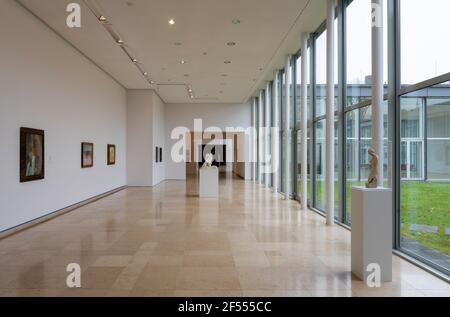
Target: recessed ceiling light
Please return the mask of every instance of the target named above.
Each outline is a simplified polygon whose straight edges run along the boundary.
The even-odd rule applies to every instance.
[[[169,25],[174,25],[175,24],[175,20],[173,19],[171,19],[168,21]]]
[[[105,16],[102,15],[98,18],[100,22],[106,22],[107,20]]]
[[[225,74],[220,75],[223,77],[227,77],[229,75]]]
[[[223,92],[224,91],[219,91],[219,94],[222,94]]]
[[[259,71],[263,71],[263,68],[259,68]]]
[[[118,39],[117,42],[118,44],[123,45],[124,43],[125,42],[121,39]]]
[[[144,76],[148,76],[148,73],[146,72],[143,73]]]
[[[235,46],[236,44],[236,42],[228,42],[227,45],[230,46]]]
[[[181,60],[180,63],[181,64],[185,64],[187,62],[185,60]]]
[[[203,52],[203,54],[205,57],[208,53],[207,52]]]
[[[191,75],[187,74],[184,74],[184,77],[189,77]]]
[[[223,62],[226,64],[231,64],[231,61],[227,60]]]
[[[232,23],[236,25],[241,23],[241,20],[237,19],[233,19],[232,22]]]
[[[156,83],[152,80],[151,82],[150,80],[150,84],[154,84]]]
[[[183,44],[180,42],[174,42],[174,45],[176,46],[180,46]]]
[[[136,58],[134,58],[131,60],[135,63],[137,63],[138,62]]]

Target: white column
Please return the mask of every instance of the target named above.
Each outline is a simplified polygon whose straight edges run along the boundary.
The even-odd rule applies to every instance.
[[[378,187],[384,187],[384,136],[383,113],[384,90],[383,79],[383,0],[372,0],[372,146],[379,157],[378,166]]]
[[[284,187],[285,191],[285,198],[286,200],[290,199],[290,181],[291,177],[290,158],[290,146],[291,142],[290,137],[291,132],[290,121],[291,114],[290,113],[291,102],[290,99],[291,91],[290,87],[292,82],[292,78],[290,70],[291,60],[291,55],[288,55],[286,59],[285,72],[285,103],[284,107],[285,115],[285,123],[284,125],[285,129],[284,133],[285,133],[284,147],[285,147],[284,163],[285,185]]]
[[[270,87],[270,83],[268,82],[266,83],[265,94],[265,119],[266,125],[265,123],[266,128],[265,131],[265,149],[266,165],[265,184],[266,188],[269,188],[270,186],[271,169],[269,168],[271,163],[271,158],[270,154],[271,150],[270,137],[270,129],[271,125],[270,118],[271,103],[269,91]]]
[[[327,225],[331,226],[334,225],[334,213],[335,215],[334,206],[334,101],[335,97],[334,78],[334,70],[335,62],[334,58],[335,40],[335,0],[327,0],[327,90],[326,113],[326,186],[327,198],[326,203]]]
[[[302,33],[301,70],[301,182],[302,186],[301,199],[301,206],[303,210],[307,210],[307,151],[308,147],[307,140],[307,122],[308,118],[307,103],[307,97],[308,91],[307,87],[308,75],[308,61],[307,46],[308,36],[305,32],[303,35]]]
[[[263,96],[262,89],[259,94],[259,119],[260,125],[259,133],[260,137],[259,142],[260,152],[259,150],[260,156],[259,163],[259,184],[264,184],[264,176],[265,156],[264,158],[265,152],[265,143],[264,128],[265,124],[264,119],[264,109]]]
[[[279,81],[278,83],[279,77],[279,71],[276,71],[274,77],[272,89],[272,95],[273,99],[272,103],[274,108],[273,114],[274,116],[273,120],[274,124],[272,143],[272,164],[274,164],[273,169],[274,173],[273,174],[273,190],[276,194],[279,183],[278,185],[279,171],[279,138],[280,128],[278,123],[279,121],[279,93],[278,89]]]

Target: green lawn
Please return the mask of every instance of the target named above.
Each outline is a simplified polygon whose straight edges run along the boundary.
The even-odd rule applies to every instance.
[[[415,240],[424,245],[448,255],[450,255],[450,236],[446,234],[446,230],[450,228],[450,183],[418,182],[402,182],[401,191],[401,221],[403,225],[401,233],[403,237],[409,238]],[[439,227],[438,233],[422,233],[410,231],[409,224],[418,224]]]
[[[448,255],[450,255],[450,236],[446,234],[446,230],[450,228],[450,183],[420,182],[406,182],[402,182],[401,193],[401,221],[403,225],[401,232],[402,237],[408,238],[417,241],[425,246]],[[364,186],[364,182],[348,182],[346,195],[347,203],[347,219],[351,218],[351,188],[354,186]],[[438,233],[427,233],[415,232],[410,230],[410,224],[425,225],[439,228]],[[325,182],[319,181],[316,185],[318,203],[325,206],[324,193]],[[338,206],[338,194],[335,195],[336,209]],[[337,181],[335,187],[335,193],[338,193]],[[310,187],[307,194],[311,197]],[[301,184],[299,182],[299,189]]]

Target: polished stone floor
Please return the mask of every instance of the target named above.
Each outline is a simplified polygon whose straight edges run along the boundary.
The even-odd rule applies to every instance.
[[[350,232],[338,226],[326,228],[324,218],[310,211],[300,211],[298,203],[293,201],[287,202],[264,188],[251,182],[228,178],[220,181],[220,200],[208,199],[202,200],[185,194],[188,190],[185,182],[168,181],[155,188],[130,188],[0,241],[0,296],[450,296],[450,285],[393,255],[394,281],[383,285],[378,289],[370,289],[350,275]],[[81,267],[81,289],[68,289],[66,285],[68,263],[78,263]]]

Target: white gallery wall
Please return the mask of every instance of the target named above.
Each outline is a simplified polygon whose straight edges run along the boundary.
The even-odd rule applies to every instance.
[[[163,152],[163,162],[156,162],[156,146],[164,150],[165,138],[165,131],[164,126],[165,114],[164,116],[165,107],[164,103],[153,90],[127,90],[127,177],[129,186],[154,186],[165,180],[165,156]]]
[[[0,36],[1,40],[0,59],[0,215],[0,232],[92,197],[126,185],[126,90],[20,6],[14,0],[2,0],[0,15]],[[45,179],[21,184],[19,180],[19,139],[21,126],[45,130]],[[94,142],[94,168],[81,169],[81,142]],[[115,144],[117,148],[117,163],[113,166],[107,166],[107,144]]]
[[[171,158],[171,149],[179,140],[171,139],[172,130],[177,127],[185,127],[194,132],[194,119],[202,119],[203,125],[203,130],[213,127],[217,127],[225,131],[229,127],[241,127],[245,129],[251,126],[251,121],[252,115],[250,102],[243,104],[167,104],[165,111],[165,124],[166,146],[165,155],[167,159],[165,164],[166,170],[166,179],[178,180],[182,180],[186,179],[186,163],[175,163]],[[240,176],[247,178],[251,177],[251,170],[250,165],[246,163],[246,168],[239,167],[239,171],[244,174]],[[247,163],[250,151],[249,140],[247,140],[245,147],[245,153]]]

